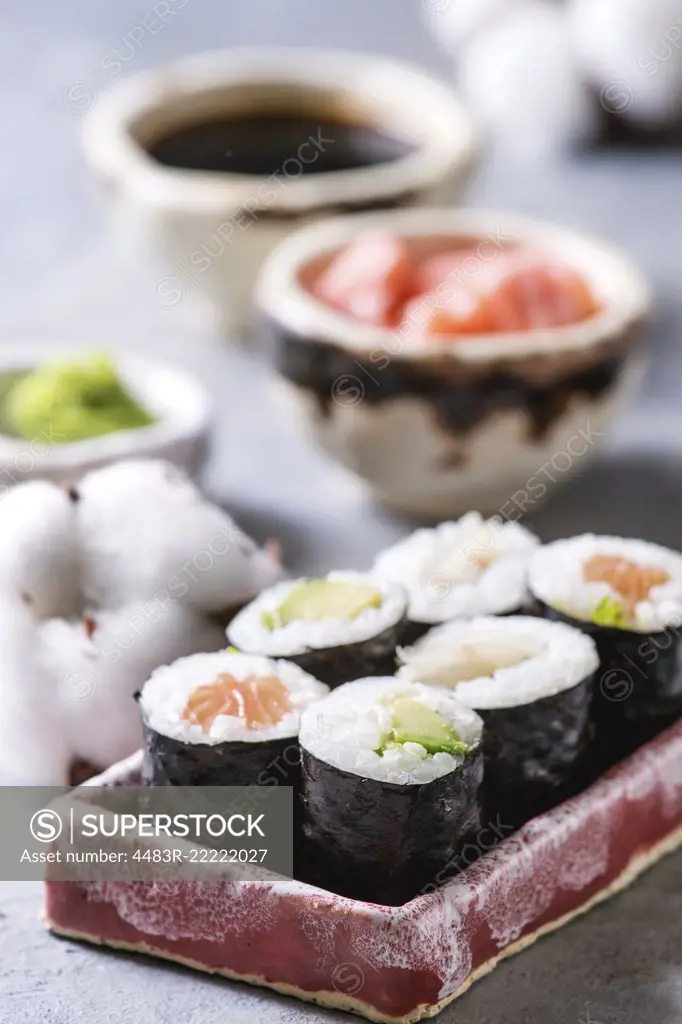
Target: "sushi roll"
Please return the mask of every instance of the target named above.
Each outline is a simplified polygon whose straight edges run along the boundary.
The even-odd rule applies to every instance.
[[[483,722],[476,713],[462,705],[449,692],[388,678],[373,678],[354,681],[338,688],[329,697],[306,710],[301,717],[302,815],[308,880],[340,894],[377,903],[399,905],[457,870],[457,855],[462,845],[479,827],[479,791],[484,770],[480,745]]]
[[[227,629],[228,641],[240,651],[290,660],[332,688],[356,678],[368,675],[392,675],[395,669],[396,648],[404,628],[406,608],[406,595],[400,586],[359,574],[337,572],[320,579],[299,579],[283,582],[265,591],[234,618]]]
[[[539,542],[531,532],[514,522],[503,522],[498,516],[486,520],[477,512],[470,512],[457,521],[443,523],[432,529],[419,529],[404,540],[383,551],[376,559],[372,570],[375,576],[404,585],[409,597],[408,620],[402,640],[404,644],[411,644],[433,626],[452,619],[522,612],[526,596],[527,563]]]
[[[600,664],[594,640],[568,625],[525,616],[512,616],[504,618],[485,617],[448,623],[431,631],[411,648],[400,650],[398,678],[451,689],[461,702],[476,710],[485,723],[483,745],[485,760],[484,802],[486,815],[499,817],[505,826],[516,827],[562,800],[581,779],[590,736],[590,713],[594,674]]]
[[[297,738],[301,711],[328,693],[328,688],[291,663],[224,651],[218,653],[192,655],[155,670],[138,696],[144,737],[143,781],[150,785],[198,785],[207,786],[296,785],[299,772],[299,754]]]
[[[596,639],[601,663],[595,694],[595,715],[602,747],[609,750],[611,761],[624,756],[682,715],[682,672],[680,668],[680,641],[682,626],[682,555],[658,545],[638,540],[588,534],[548,544],[534,555],[529,567],[529,586],[539,614],[572,623]]]

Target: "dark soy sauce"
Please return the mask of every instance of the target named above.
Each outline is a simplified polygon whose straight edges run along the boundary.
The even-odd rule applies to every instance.
[[[372,127],[293,114],[261,114],[238,117],[217,117],[171,131],[148,147],[151,157],[166,166],[184,169],[268,177],[277,172],[293,177],[352,169],[390,163],[410,154],[416,148],[408,141],[392,136]]]

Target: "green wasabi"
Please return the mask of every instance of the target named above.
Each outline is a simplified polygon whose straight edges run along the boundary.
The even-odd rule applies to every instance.
[[[111,359],[104,354],[97,354],[80,360],[42,364],[15,384],[7,396],[4,412],[7,423],[17,435],[28,440],[46,436],[56,443],[69,443],[102,436],[118,431],[149,426],[156,419],[132,397],[121,380]]]

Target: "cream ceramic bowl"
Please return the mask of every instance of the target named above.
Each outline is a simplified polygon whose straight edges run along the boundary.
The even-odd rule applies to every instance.
[[[289,238],[265,265],[257,287],[257,302],[271,334],[279,391],[289,415],[329,454],[369,484],[379,499],[405,512],[430,519],[444,519],[473,508],[519,519],[591,458],[642,373],[643,355],[636,341],[650,305],[649,289],[640,272],[621,251],[568,229],[510,214],[467,210],[409,210],[357,216],[315,225]],[[565,327],[516,333],[445,338],[429,346],[398,331],[366,326],[328,308],[311,295],[307,284],[338,250],[367,228],[383,228],[419,247],[444,237],[480,240],[477,258],[466,273],[477,274],[507,245],[525,243],[577,269],[591,285],[603,309],[591,320]]]
[[[164,458],[194,476],[198,475],[207,458],[211,413],[208,395],[196,379],[166,364],[123,353],[113,353],[112,357],[126,386],[139,402],[157,417],[157,421],[146,427],[119,431],[99,437],[71,443],[57,443],[48,429],[43,436],[30,441],[10,436],[0,414],[0,499],[7,488],[34,478],[46,479],[59,483],[72,483],[93,469],[121,459],[140,458]],[[39,349],[14,356],[0,353],[0,411],[10,387],[38,364],[62,355],[51,350]],[[64,356],[76,360],[87,354],[87,350],[77,350]]]
[[[282,48],[236,50],[196,55],[123,81],[102,95],[84,121],[83,143],[87,161],[109,196],[118,228],[126,238],[144,246],[160,268],[154,298],[166,308],[189,304],[212,309],[222,327],[246,331],[250,323],[252,286],[265,256],[293,229],[320,216],[366,209],[446,202],[456,198],[470,176],[477,147],[472,123],[449,88],[416,68],[379,57],[333,51]],[[386,164],[303,175],[294,152],[292,165],[281,169],[275,179],[248,175],[174,168],[155,161],[147,149],[174,128],[184,128],[218,115],[236,115],[285,113],[362,124],[413,144],[412,152]]]

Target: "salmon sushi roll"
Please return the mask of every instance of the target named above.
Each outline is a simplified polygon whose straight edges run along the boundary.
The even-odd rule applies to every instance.
[[[328,688],[292,663],[222,651],[218,653],[192,655],[156,670],[145,684],[138,696],[144,735],[143,781],[151,785],[194,785],[211,786],[296,785],[299,772],[298,730],[302,711],[328,693]]]
[[[588,534],[547,544],[534,555],[529,565],[529,585],[538,613],[576,625],[596,640],[601,662],[595,690],[595,717],[602,747],[612,761],[626,755],[682,716],[682,677],[680,651],[682,632],[682,554],[658,545],[634,539]]]

